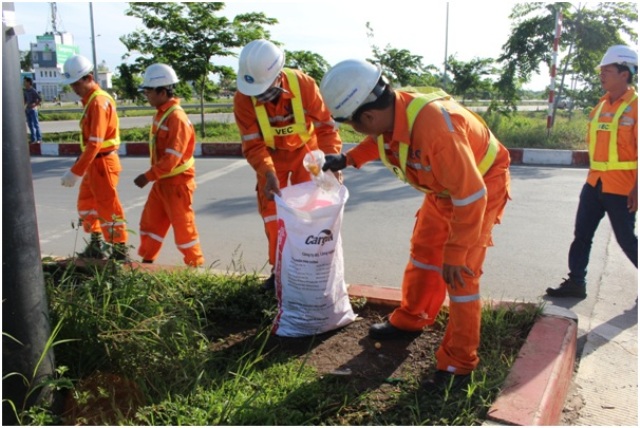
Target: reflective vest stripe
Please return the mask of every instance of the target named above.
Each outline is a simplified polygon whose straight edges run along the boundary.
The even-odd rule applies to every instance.
[[[432,190],[417,185],[408,181],[406,175],[406,169],[409,144],[404,142],[399,142],[399,160],[400,166],[396,167],[389,162],[385,152],[384,138],[380,135],[377,140],[380,159],[386,167],[392,171],[401,181],[406,182],[422,192],[428,193],[432,193]],[[410,135],[418,114],[424,106],[432,102],[436,102],[441,99],[451,99],[451,96],[441,90],[437,90],[427,94],[422,94],[412,100],[407,108],[407,116]],[[499,145],[497,140],[489,129],[490,136],[489,143],[485,155],[477,165],[479,171],[483,176],[490,169],[494,162],[498,153]],[[445,116],[449,129],[452,130],[452,125],[448,116],[448,112],[442,107],[442,111]],[[477,118],[486,126],[485,120],[475,112],[468,110]],[[448,197],[448,191],[439,192],[438,196]]]
[[[296,75],[293,70],[284,68],[283,71],[287,77],[290,88],[293,95],[292,102],[293,115],[294,123],[283,127],[272,127],[269,121],[269,118],[264,105],[257,105],[257,101],[256,97],[252,97],[253,104],[264,141],[269,148],[275,149],[275,136],[280,136],[299,135],[302,141],[301,146],[305,144],[310,140],[314,127],[313,123],[307,128],[299,83]]]
[[[603,100],[598,106],[590,124],[589,143],[589,148],[590,168],[598,171],[621,170],[636,170],[638,165],[637,161],[620,161],[619,158],[617,141],[618,139],[618,130],[620,118],[629,105],[638,97],[635,92],[630,101],[621,103],[610,123],[600,122],[601,112],[606,100]],[[606,161],[598,161],[594,160],[597,141],[597,131],[610,132],[609,141],[608,156]]]
[[[100,89],[95,91],[94,91],[87,101],[85,105],[80,123],[80,143],[81,151],[84,152],[85,148],[83,136],[82,123],[86,115],[87,109],[91,102],[96,96],[101,95],[106,97],[115,104],[115,102],[113,99],[106,91]],[[117,148],[120,144],[119,119],[116,113],[116,138],[112,139],[105,140],[102,142],[101,149],[104,148],[114,147]],[[91,141],[98,141],[94,137]]]
[[[156,138],[158,130],[159,130],[166,119],[174,110],[184,110],[177,104],[170,107],[163,115],[159,121],[156,127],[156,133],[153,133],[153,125],[150,130],[149,144],[150,160],[152,166],[155,161]],[[160,176],[160,179],[172,177],[180,174],[186,171],[192,167],[195,163],[195,159],[192,155],[192,157],[182,164],[177,166],[168,173]],[[172,150],[172,154],[175,154],[176,152]]]

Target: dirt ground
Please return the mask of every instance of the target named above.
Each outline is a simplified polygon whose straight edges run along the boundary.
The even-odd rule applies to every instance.
[[[363,308],[355,311],[358,315],[357,319],[345,327],[313,337],[292,338],[275,336],[270,337],[266,346],[266,352],[273,349],[303,358],[307,364],[313,367],[323,376],[335,376],[348,377],[350,384],[359,389],[385,389],[385,385],[391,386],[406,381],[427,379],[435,369],[435,360],[434,355],[442,339],[443,332],[437,328],[426,330],[416,338],[403,338],[379,342],[368,337],[369,328],[373,323],[381,322],[390,311],[388,307],[372,305],[367,305]],[[220,348],[229,347],[246,339],[248,334],[253,334],[236,325],[234,333],[227,330],[224,341],[216,343],[213,347]]]

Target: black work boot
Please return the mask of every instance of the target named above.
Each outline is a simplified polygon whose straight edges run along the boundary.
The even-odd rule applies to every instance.
[[[465,389],[465,388],[471,381],[471,374],[460,375],[441,370],[437,370],[431,378],[423,382],[421,386],[430,394],[443,394],[447,391],[453,392]]]
[[[100,233],[91,233],[90,241],[83,252],[77,253],[78,256],[84,258],[99,259],[104,260],[107,256],[105,249],[105,244]]]
[[[394,326],[387,320],[380,323],[373,324],[369,329],[369,337],[373,339],[380,340],[401,339],[414,338],[418,336],[422,333],[422,330],[414,331],[403,330],[398,328]]]
[[[262,286],[262,290],[266,292],[274,291],[275,287],[275,275],[276,274],[272,273],[269,278],[268,278],[263,282]]]
[[[581,284],[577,282],[570,278],[565,278],[563,282],[556,288],[552,288],[550,287],[546,289],[546,295],[553,297],[572,297],[576,298],[583,299],[587,297],[586,290],[586,284]]]
[[[120,261],[127,263],[131,261],[128,254],[128,248],[126,243],[115,243],[113,246],[111,255],[110,260]]]

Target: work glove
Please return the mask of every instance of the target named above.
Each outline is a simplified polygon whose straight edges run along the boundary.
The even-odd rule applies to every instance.
[[[70,171],[70,169],[65,172],[61,179],[61,182],[62,186],[67,187],[74,187],[75,183],[82,177],[76,175]]]
[[[322,170],[325,171],[330,170],[334,172],[339,171],[347,167],[347,158],[345,154],[334,155],[330,154],[325,154],[325,162],[322,167]]]

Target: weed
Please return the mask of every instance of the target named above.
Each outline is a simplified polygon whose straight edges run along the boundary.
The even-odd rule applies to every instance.
[[[482,423],[539,311],[526,305],[482,309],[481,364],[473,374],[472,381],[464,390],[450,390],[435,398],[420,387],[424,368],[434,364],[433,351],[417,344],[410,350],[385,348],[386,356],[415,354],[411,360],[378,378],[331,376],[319,372],[317,354],[345,351],[347,344],[338,342],[334,351],[320,350],[331,341],[332,334],[298,340],[278,339],[271,335],[271,322],[276,310],[276,299],[260,291],[261,278],[256,275],[217,275],[189,270],[150,273],[145,271],[94,267],[78,268],[69,265],[46,277],[52,319],[56,324],[55,335],[56,359],[64,368],[65,387],[70,387],[68,379],[76,379],[72,396],[79,406],[97,408],[96,400],[103,402],[99,419],[93,419],[79,408],[73,420],[67,419],[63,423],[101,423],[115,425],[476,425]],[[140,393],[141,399],[122,408],[114,388],[83,389],[83,381],[97,373],[109,374]],[[58,423],[49,409],[38,407],[27,411],[15,406],[22,423],[45,424]],[[449,313],[444,307],[430,333],[423,333],[420,341],[438,343]],[[365,301],[353,299],[353,306],[363,315],[369,306]],[[345,355],[353,362],[366,357],[369,352],[357,345],[360,355]],[[366,325],[355,323],[356,336],[367,330]],[[374,352],[371,362],[381,361]],[[355,344],[363,338],[351,337]]]

